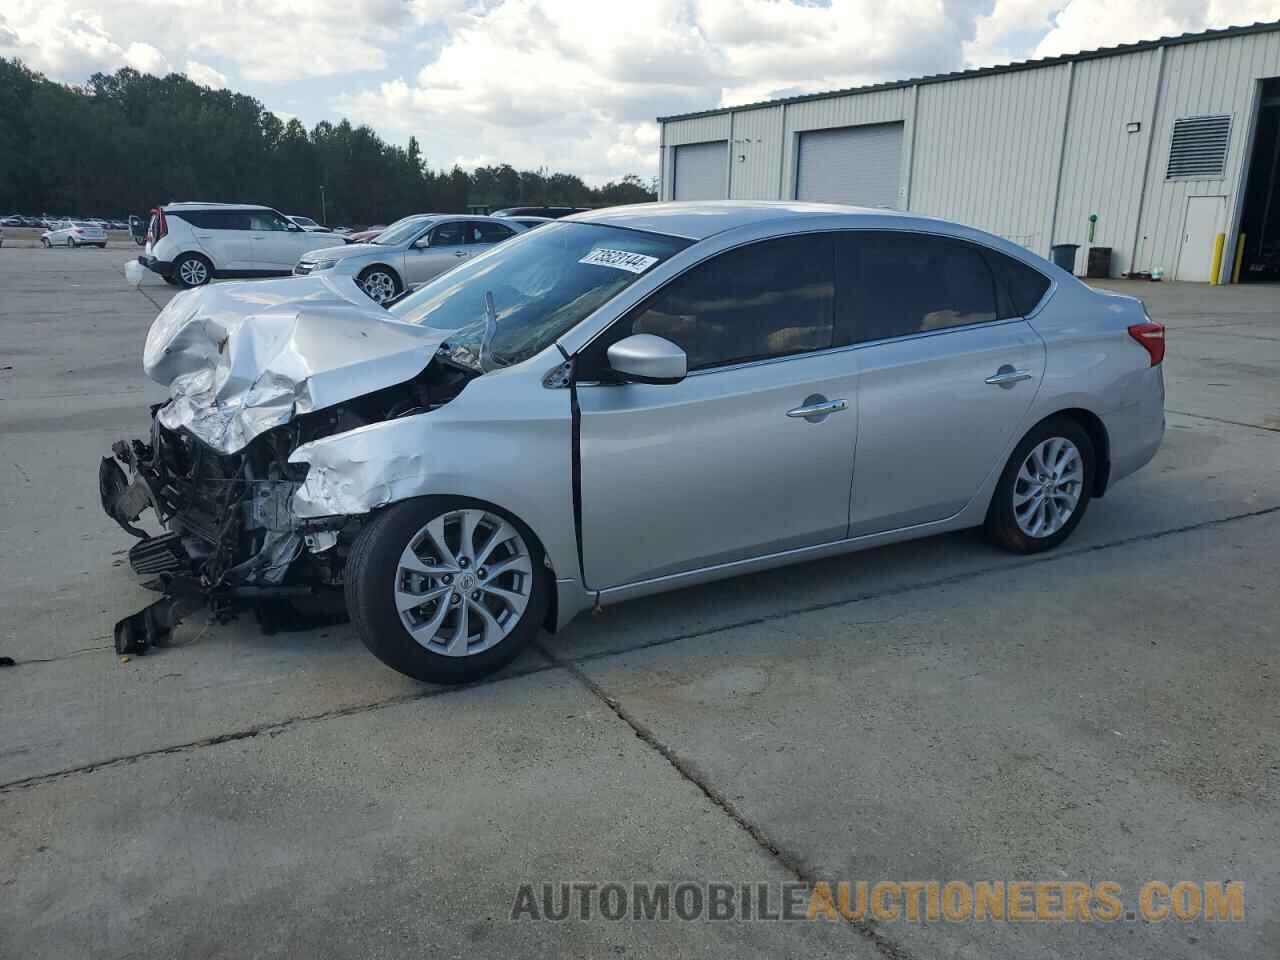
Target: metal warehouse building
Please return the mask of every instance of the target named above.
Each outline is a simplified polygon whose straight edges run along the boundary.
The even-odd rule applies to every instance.
[[[1186,35],[1065,56],[661,118],[661,199],[802,199],[896,208],[955,220],[996,233],[1048,257],[1053,244],[1076,244],[1075,273],[1098,270],[1114,275],[1161,270],[1167,278],[1197,281],[1280,280],[1280,21]]]

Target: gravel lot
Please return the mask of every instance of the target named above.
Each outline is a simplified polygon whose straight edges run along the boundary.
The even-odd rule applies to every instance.
[[[145,329],[173,290],[151,276],[136,290],[121,275],[137,248],[125,241],[103,250],[0,249],[0,530],[7,548],[0,554],[1,652],[19,662],[0,674],[0,957],[708,956],[1256,958],[1280,953],[1280,422],[1280,289],[1108,283],[1146,297],[1152,315],[1169,325],[1167,437],[1157,460],[1097,501],[1065,549],[1027,561],[998,552],[970,533],[941,537],[625,604],[547,637],[496,681],[457,691],[422,686],[379,665],[346,627],[262,637],[249,619],[224,627],[184,624],[174,648],[121,663],[109,649],[112,622],[148,602],[123,560],[130,541],[98,507],[95,467],[111,440],[146,429],[147,405],[165,396],[139,369]],[[1116,880],[1130,908],[1145,880],[1243,881],[1244,922],[1009,923],[535,922],[509,920],[521,882],[820,880]]]

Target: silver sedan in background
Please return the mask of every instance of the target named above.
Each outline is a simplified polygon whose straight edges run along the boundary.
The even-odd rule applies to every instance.
[[[61,245],[70,247],[89,246],[106,247],[108,238],[104,228],[95,222],[67,220],[53,223],[41,236],[41,243],[45,248]]]
[[[225,284],[181,294],[159,315],[148,337],[143,368],[173,395],[155,414],[149,442],[116,443],[120,465],[104,459],[99,480],[107,512],[132,532],[152,490],[169,534],[142,540],[129,554],[139,573],[167,566],[202,584],[216,603],[309,586],[318,593],[345,589],[345,605],[368,649],[398,671],[438,683],[474,680],[507,664],[544,626],[554,631],[591,606],[972,526],[1014,553],[1029,554],[1059,546],[1082,520],[1091,500],[1152,459],[1162,441],[1164,332],[1137,299],[1094,290],[1022,247],[973,229],[919,216],[822,204],[719,202],[648,204],[597,211],[547,224],[488,250],[383,310],[328,274],[257,284]],[[172,620],[167,609],[120,622],[116,638],[146,636]],[[247,496],[244,510],[211,512],[210,506]],[[452,251],[432,233],[457,217],[413,231]]]
[[[327,271],[334,276],[351,278],[376,303],[386,302],[525,230],[525,226],[513,220],[473,215],[424,215],[399,221],[368,242],[320,249],[306,253],[294,269],[295,276]]]

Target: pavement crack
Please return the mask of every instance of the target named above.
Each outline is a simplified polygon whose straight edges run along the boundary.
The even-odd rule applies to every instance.
[[[1251,423],[1182,411],[1166,407],[1166,412],[1188,417],[1224,424],[1265,431],[1273,433],[1280,433],[1280,427],[1272,427]]]
[[[544,658],[565,670],[619,719],[630,727],[638,739],[661,756],[681,777],[696,788],[753,840],[755,844],[796,879],[813,887],[821,879],[803,859],[787,852],[757,824],[751,820],[690,761],[660,739],[654,731],[583,671],[575,660],[558,658],[538,638],[533,645]],[[885,936],[869,921],[845,918],[846,924],[871,943],[886,960],[911,960],[911,955]]]
[[[251,739],[264,735],[273,735],[296,726],[368,713],[398,705],[436,698],[478,687],[557,669],[560,665],[550,660],[546,663],[468,684],[446,687],[436,687],[367,703],[356,704],[317,713],[300,715],[166,746],[118,756],[19,779],[0,784],[0,795],[20,789],[36,786],[77,775],[89,774],[100,770],[134,763],[149,758],[190,752],[227,743]]]

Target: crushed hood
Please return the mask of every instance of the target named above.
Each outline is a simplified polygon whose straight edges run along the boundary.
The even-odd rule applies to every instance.
[[[426,367],[446,334],[395,321],[346,279],[312,276],[265,282],[215,284],[189,290],[174,297],[153,322],[144,349],[144,370],[150,378],[169,387],[171,399],[157,415],[168,429],[186,429],[221,453],[236,453],[261,434],[295,418],[411,379]]]

